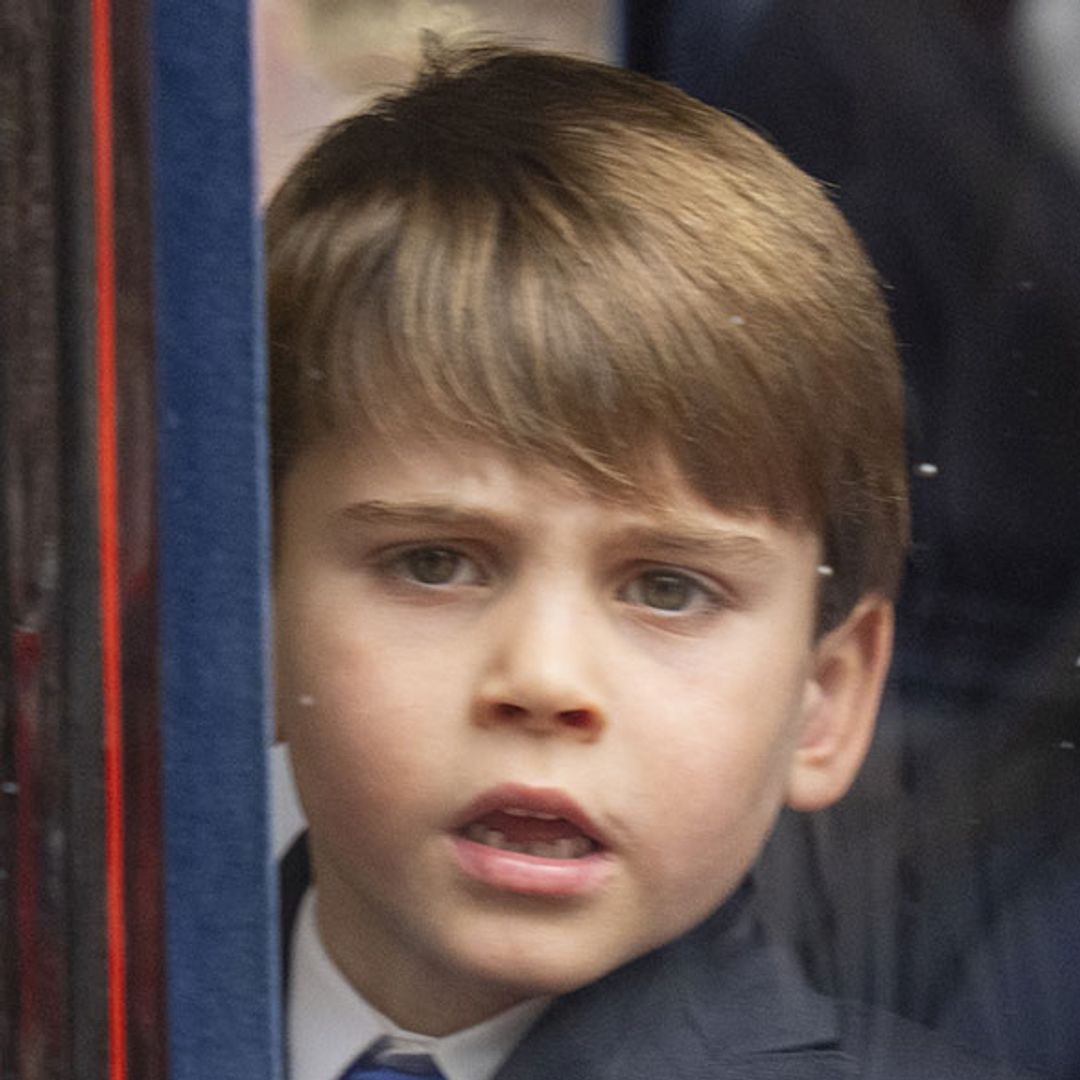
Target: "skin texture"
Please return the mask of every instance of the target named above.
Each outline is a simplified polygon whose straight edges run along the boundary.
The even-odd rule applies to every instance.
[[[638,505],[604,500],[541,464],[522,464],[494,449],[451,439],[386,443],[327,437],[300,453],[281,489],[275,591],[279,737],[286,739],[311,832],[319,928],[332,959],[371,1003],[410,1030],[441,1034],[471,1025],[525,998],[577,988],[692,927],[727,897],[746,873],[784,802],[805,810],[828,804],[845,791],[867,747],[891,641],[891,607],[883,598],[867,597],[843,626],[818,642],[813,635],[820,544],[813,534],[719,511],[694,494],[659,454],[652,499]],[[474,801],[502,784],[572,799],[604,844],[590,877],[552,895],[478,877],[462,866],[459,830]]]

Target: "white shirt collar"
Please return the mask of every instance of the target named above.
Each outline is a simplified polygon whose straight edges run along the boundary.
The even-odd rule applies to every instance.
[[[439,1039],[404,1031],[368,1004],[348,982],[326,952],[317,929],[314,906],[314,890],[309,890],[302,901],[294,931],[287,1017],[289,1080],[338,1080],[343,1071],[378,1039],[389,1036],[399,1049],[430,1054],[447,1080],[490,1080],[549,1003],[551,998],[531,999],[480,1024]]]

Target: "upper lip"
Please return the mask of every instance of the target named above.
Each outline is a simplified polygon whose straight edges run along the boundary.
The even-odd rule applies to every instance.
[[[515,783],[503,783],[487,790],[472,800],[456,819],[452,828],[458,830],[494,811],[521,810],[539,815],[553,815],[569,822],[597,844],[604,847],[608,846],[603,833],[584,810],[565,792],[554,788],[538,787]]]

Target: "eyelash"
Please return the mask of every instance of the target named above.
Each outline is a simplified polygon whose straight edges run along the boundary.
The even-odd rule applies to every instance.
[[[675,567],[660,565],[651,565],[636,570],[633,576],[619,592],[619,599],[662,617],[699,615],[729,607],[730,603],[720,589],[703,580],[697,575]],[[687,589],[690,598],[685,606],[669,608],[639,600],[629,599],[629,595],[635,588],[644,586],[651,577],[654,582],[664,578],[679,582]]]
[[[732,601],[725,591],[687,570],[661,564],[648,564],[636,567],[615,595],[619,601],[660,617],[670,617],[700,615],[733,607]],[[396,548],[379,556],[376,564],[380,575],[406,586],[434,592],[456,588],[484,586],[490,584],[494,575],[485,568],[482,560],[461,550],[450,543],[432,543]],[[633,599],[633,592],[643,587],[650,580],[665,578],[683,583],[690,598],[684,607],[666,608],[658,604],[649,604],[643,598]],[[452,572],[446,581],[423,581],[409,561],[428,555],[439,557],[445,556],[455,560]],[[470,580],[456,581],[463,567],[471,567]]]
[[[386,576],[423,589],[437,590],[466,585],[483,585],[489,583],[490,575],[485,572],[479,560],[448,544],[421,544],[392,550],[379,560],[378,569]],[[410,568],[409,561],[427,555],[449,557],[455,560],[450,579],[443,581],[423,581],[415,571],[415,567]],[[470,564],[476,571],[474,581],[462,582],[454,580],[464,564]]]

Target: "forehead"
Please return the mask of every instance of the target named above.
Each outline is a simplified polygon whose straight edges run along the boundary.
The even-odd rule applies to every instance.
[[[658,446],[637,471],[635,488],[607,490],[540,459],[464,438],[426,436],[390,439],[332,434],[319,438],[300,453],[285,479],[279,511],[279,528],[296,527],[298,516],[309,523],[341,528],[357,525],[373,527],[475,528],[526,532],[539,538],[545,524],[556,520],[582,530],[660,546],[674,554],[724,549],[727,554],[764,561],[794,558],[800,563],[817,564],[821,547],[817,536],[804,528],[781,525],[762,512],[728,510],[711,505],[681,474],[671,455]]]

